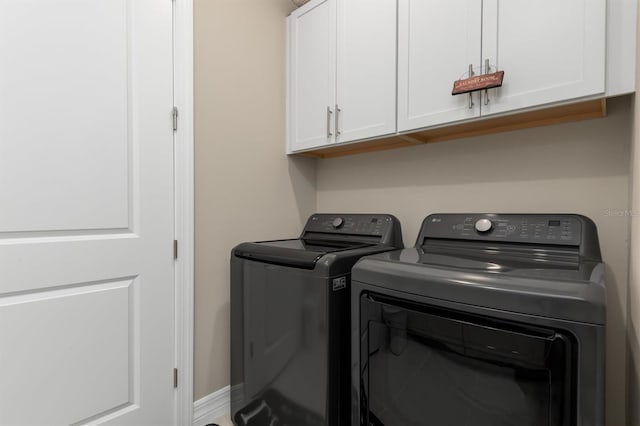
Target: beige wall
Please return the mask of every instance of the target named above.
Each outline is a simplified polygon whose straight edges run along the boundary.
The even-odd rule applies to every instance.
[[[196,186],[195,373],[194,396],[196,400],[229,384],[229,254],[232,247],[239,242],[297,235],[306,219],[315,209],[315,164],[313,160],[285,157],[285,18],[293,7],[290,0],[195,0],[195,96]]]
[[[422,218],[430,212],[483,211],[536,212],[566,211],[586,214],[597,222],[607,268],[609,308],[607,392],[608,426],[624,425],[625,382],[630,389],[629,425],[640,426],[640,343],[640,264],[630,263],[631,283],[627,300],[628,240],[628,218],[609,214],[629,210],[629,145],[632,140],[632,98],[610,100],[608,118],[329,160],[315,161],[284,156],[285,104],[285,16],[293,9],[290,0],[195,0],[196,183],[196,263],[195,400],[229,384],[229,280],[228,259],[230,249],[239,242],[296,235],[307,216],[314,211],[383,211],[395,214],[403,223],[405,243],[412,246]],[[630,326],[627,335],[631,349],[627,370],[625,327],[628,304]],[[632,237],[633,259],[640,250],[640,231]],[[640,165],[640,148],[634,149],[632,159],[636,171]],[[634,197],[633,212],[640,212],[640,197]],[[640,131],[637,127],[633,135],[636,145],[640,147]],[[634,226],[640,228],[640,215],[633,217]],[[636,188],[640,185],[640,178],[635,176]]]
[[[624,425],[625,411],[626,356],[625,329],[627,310],[628,218],[606,214],[627,211],[629,207],[628,194],[629,148],[631,137],[631,97],[625,97],[609,101],[609,116],[603,119],[540,128],[320,161],[317,169],[318,211],[387,212],[396,215],[402,221],[405,245],[413,245],[422,219],[430,212],[574,212],[590,216],[597,224],[604,258],[607,265],[608,316],[607,355],[607,405],[609,426]]]

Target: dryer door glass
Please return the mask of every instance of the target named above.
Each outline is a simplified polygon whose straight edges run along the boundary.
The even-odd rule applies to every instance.
[[[568,426],[572,424],[571,339],[557,331],[482,317],[365,294],[361,299],[361,424],[393,426],[408,425],[457,426],[463,425],[484,426]]]

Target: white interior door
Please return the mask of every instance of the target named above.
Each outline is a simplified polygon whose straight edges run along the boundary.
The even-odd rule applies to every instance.
[[[0,425],[40,424],[48,425],[104,422],[125,425],[157,425],[174,423],[174,395],[172,373],[174,362],[173,212],[172,51],[172,2],[151,0],[0,0]]]

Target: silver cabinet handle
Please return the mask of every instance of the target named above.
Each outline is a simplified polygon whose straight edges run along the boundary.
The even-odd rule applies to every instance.
[[[329,106],[327,106],[327,138],[331,138],[333,135],[331,132],[331,117],[333,112],[331,110]]]
[[[489,104],[490,100],[489,98],[488,89],[485,89],[484,94],[484,104],[485,106]],[[490,63],[488,58],[486,59],[485,60],[485,68],[484,66],[485,71],[484,74],[489,74],[490,72]]]
[[[473,100],[473,92],[470,92],[469,95],[469,109],[473,109],[474,105]],[[473,64],[469,64],[469,78],[470,78],[474,75],[473,68]]]
[[[336,136],[342,135],[341,134],[341,132],[340,128],[339,121],[341,110],[338,106],[337,103],[335,107],[336,109],[336,123],[335,121]]]

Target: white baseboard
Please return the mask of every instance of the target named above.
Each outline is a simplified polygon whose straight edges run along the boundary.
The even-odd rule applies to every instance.
[[[227,386],[198,400],[194,404],[193,426],[204,426],[215,421],[217,419],[224,416],[229,416],[230,412],[230,386]]]

